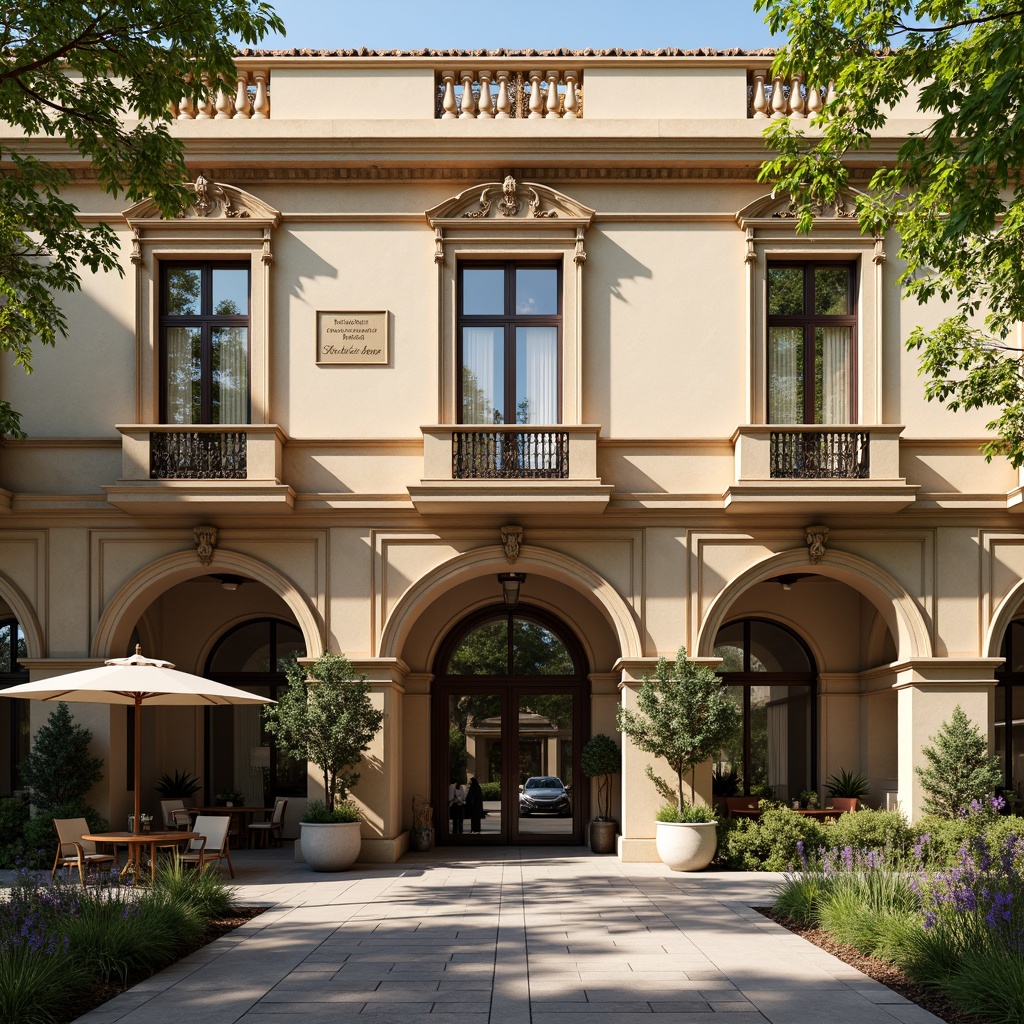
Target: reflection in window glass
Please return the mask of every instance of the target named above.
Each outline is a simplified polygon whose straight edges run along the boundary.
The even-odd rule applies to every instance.
[[[517,267],[515,271],[515,284],[516,302],[515,311],[517,315],[558,315],[558,273],[555,267],[534,268]]]
[[[202,312],[201,307],[202,276],[200,267],[168,267],[166,275],[165,311],[170,316],[198,316]]]
[[[575,669],[570,653],[563,643],[555,634],[538,624],[516,618],[513,624],[513,674],[526,676],[541,675],[572,675]]]
[[[504,331],[499,327],[464,327],[462,331],[462,414],[460,422],[468,424],[499,424],[503,422],[504,390]]]
[[[769,313],[773,315],[802,315],[804,311],[804,281],[803,268],[799,266],[795,267],[775,266],[768,269],[768,299]]]
[[[505,675],[508,671],[508,631],[506,618],[481,625],[469,633],[460,641],[449,662],[448,673],[456,675]]]
[[[249,270],[244,268],[222,268],[214,267],[212,271],[212,312],[216,315],[249,315]]]
[[[845,267],[816,267],[814,274],[815,306],[815,315],[847,315],[851,312],[850,305],[850,270]]]
[[[463,269],[462,294],[463,315],[503,315],[505,311],[505,274],[503,268],[473,268],[467,267]]]
[[[211,331],[212,352],[211,356],[212,376],[211,382],[212,396],[213,422],[223,424],[245,424],[248,420],[248,329],[244,327],[214,327]]]

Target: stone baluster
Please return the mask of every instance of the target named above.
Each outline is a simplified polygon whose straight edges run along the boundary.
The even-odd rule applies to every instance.
[[[442,74],[443,90],[441,119],[453,119],[458,117],[458,110],[455,93],[455,73],[451,71],[444,71]]]
[[[480,87],[478,106],[478,118],[494,118],[493,100],[490,89],[492,76],[490,71],[486,70],[481,70],[478,76]]]
[[[805,107],[805,102],[802,90],[803,80],[804,77],[802,72],[795,72],[791,81],[789,102],[790,116],[799,119],[807,117],[807,113]]]
[[[252,113],[252,105],[249,98],[248,88],[249,82],[248,73],[244,71],[240,71],[237,79],[235,101],[235,118],[250,118]]]
[[[812,87],[808,86],[807,93],[807,110],[808,118],[812,119],[820,114],[823,106],[821,89],[816,86]]]
[[[234,115],[235,111],[233,99],[233,95],[224,88],[224,84],[222,83],[216,92],[214,106],[217,112],[214,119],[232,119]]]
[[[787,113],[787,101],[784,90],[784,81],[782,75],[775,75],[772,84],[772,99],[771,97],[772,118],[776,118],[785,117]]]
[[[826,106],[834,102],[836,98],[835,85],[834,81],[829,81],[824,101],[824,105]]]
[[[543,118],[544,103],[540,84],[543,79],[543,73],[540,71],[530,70],[528,73],[530,84],[529,119]]]
[[[579,77],[579,72],[572,70],[566,70],[563,75],[565,82],[565,87],[564,117],[569,118],[574,118],[578,117],[579,105],[577,91],[577,84]]]
[[[203,74],[202,79],[203,84],[207,87],[207,93],[204,99],[199,102],[195,116],[195,119],[214,119],[214,109],[213,98],[210,89],[210,81],[207,75]]]
[[[253,119],[265,119],[270,117],[270,104],[268,88],[269,71],[255,71],[252,76],[255,83],[255,93],[252,116]]]
[[[182,96],[178,104],[178,108],[177,119],[186,120],[195,118],[195,109],[190,96],[186,92]],[[187,75],[184,80],[186,87],[191,84],[191,76]]]
[[[476,110],[473,92],[473,84],[475,76],[473,71],[466,70],[459,73],[463,88],[462,94],[461,109],[459,118],[476,118]]]
[[[499,70],[495,72],[495,77],[498,83],[498,93],[496,103],[496,108],[495,119],[506,119],[511,117],[511,102],[509,92],[509,71],[505,70]]]
[[[753,119],[765,119],[769,118],[768,109],[768,102],[765,91],[765,85],[769,72],[765,68],[753,71],[754,80],[752,101]]]
[[[547,80],[548,85],[546,105],[546,116],[549,118],[561,118],[562,114],[559,108],[559,98],[558,85],[560,74],[558,71],[547,71],[545,76]]]

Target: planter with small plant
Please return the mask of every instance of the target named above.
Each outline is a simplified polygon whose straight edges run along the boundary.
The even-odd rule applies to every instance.
[[[811,790],[803,790],[799,795],[799,799],[801,807],[807,809],[818,809],[819,805],[819,801],[818,792]]]
[[[244,806],[244,796],[240,791],[234,790],[227,790],[215,795],[215,806],[238,807]]]
[[[590,849],[596,853],[611,853],[615,851],[615,840],[618,824],[610,815],[611,779],[621,771],[621,752],[613,739],[605,734],[597,734],[586,743],[581,752],[581,769],[584,775],[597,780],[598,814],[590,823],[589,829]]]
[[[337,871],[349,867],[358,857],[360,845],[360,818],[358,808],[348,795],[358,781],[359,773],[353,771],[383,724],[384,714],[373,706],[365,676],[356,677],[350,662],[343,655],[323,654],[308,668],[297,664],[288,669],[289,684],[277,703],[263,710],[267,731],[274,736],[280,750],[296,761],[316,763],[322,773],[326,800],[310,802],[300,823],[300,847],[302,858],[315,871]]]
[[[724,690],[720,677],[710,668],[690,661],[682,647],[672,665],[663,657],[658,662],[655,679],[644,678],[636,697],[637,710],[618,708],[617,726],[640,749],[665,760],[676,776],[677,787],[674,791],[647,766],[646,773],[668,804],[658,816],[656,841],[659,856],[671,870],[699,870],[708,865],[714,856],[717,840],[714,817],[709,808],[685,805],[683,797],[683,777],[690,773],[692,790],[697,766],[709,760],[739,725],[740,709]]]

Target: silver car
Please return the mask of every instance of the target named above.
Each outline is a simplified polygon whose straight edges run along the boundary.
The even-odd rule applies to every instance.
[[[538,813],[555,814],[561,817],[569,817],[572,813],[570,797],[561,780],[550,776],[529,777],[520,788],[519,799],[519,813],[522,818]]]

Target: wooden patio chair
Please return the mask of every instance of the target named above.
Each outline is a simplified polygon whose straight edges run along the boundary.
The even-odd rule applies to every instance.
[[[118,867],[117,853],[107,854],[98,852],[96,841],[83,840],[82,836],[90,831],[85,817],[70,819],[53,819],[58,839],[58,846],[51,874],[51,881],[55,876],[58,870],[63,867],[66,872],[66,879],[69,884],[72,868],[77,868],[82,886],[86,886],[86,878],[89,867],[94,867],[98,870],[101,865],[109,865],[114,868]]]
[[[270,820],[250,823],[248,827],[252,837],[259,836],[261,847],[266,847],[271,841],[275,847],[282,844],[284,818],[287,805],[287,800],[283,798],[276,798]]]
[[[229,851],[229,835],[230,817],[215,815],[200,815],[196,819],[191,831],[200,835],[201,839],[191,840],[185,852],[179,854],[179,862],[195,864],[201,874],[205,869],[210,862],[226,860],[231,878],[235,877]]]
[[[176,830],[189,831],[191,819],[182,799],[168,799],[160,801],[164,827],[169,830]]]

